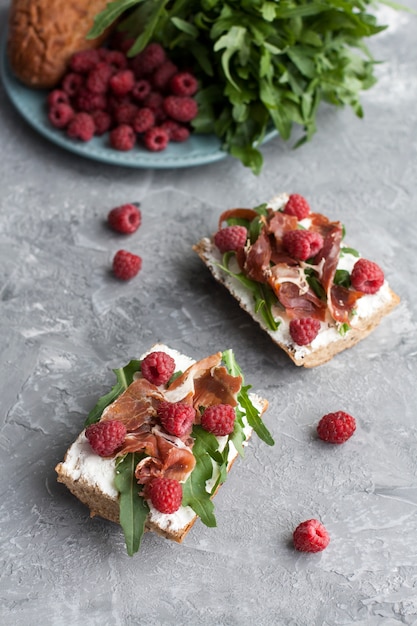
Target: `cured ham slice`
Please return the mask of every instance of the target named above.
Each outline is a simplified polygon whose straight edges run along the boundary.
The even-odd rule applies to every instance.
[[[156,410],[158,405],[164,398],[163,394],[159,391],[157,387],[142,377],[132,383],[113,403],[106,408],[100,420],[117,420],[124,423],[128,431],[133,431],[142,426],[144,422],[149,422],[156,414]]]

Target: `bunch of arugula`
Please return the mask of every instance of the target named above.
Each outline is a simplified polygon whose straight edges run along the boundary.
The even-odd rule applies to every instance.
[[[236,417],[234,430],[229,437],[223,450],[219,452],[219,443],[216,437],[198,425],[193,426],[192,436],[194,440],[193,453],[196,460],[195,468],[183,486],[182,506],[190,506],[206,526],[216,527],[212,498],[220,484],[226,480],[227,474],[229,446],[232,442],[239,455],[243,457],[244,451],[243,444],[246,439],[244,429],[247,423],[266,444],[274,446],[274,440],[262,420],[259,412],[252,403],[248,393],[251,386],[244,385],[242,372],[235,359],[234,352],[230,349],[223,352],[222,359],[230,376],[242,376],[242,386],[237,397],[239,405],[236,409]],[[115,487],[119,493],[120,521],[125,538],[127,552],[131,557],[139,550],[149,509],[145,499],[139,494],[140,488],[135,478],[135,468],[144,455],[139,453],[129,453],[117,459],[116,464]],[[84,426],[98,422],[105,408],[117,399],[133,381],[136,373],[140,371],[141,360],[132,360],[124,367],[113,370],[116,376],[117,382],[108,393],[101,397],[86,419]],[[213,478],[213,462],[217,469],[214,485],[208,492],[205,485]],[[181,373],[176,372],[171,380]]]
[[[214,133],[221,139],[224,149],[258,174],[264,162],[258,148],[268,130],[274,127],[284,140],[289,140],[294,124],[304,128],[304,134],[296,145],[311,139],[316,131],[316,115],[321,100],[336,106],[350,105],[359,117],[364,116],[358,95],[376,82],[374,71],[375,61],[365,43],[366,39],[384,30],[386,26],[377,24],[377,17],[369,11],[370,4],[374,8],[379,0],[114,0],[97,16],[89,37],[95,37],[119,19],[118,29],[136,39],[128,55],[136,55],[151,41],[158,41],[169,51],[172,58],[184,58],[188,66],[192,66],[201,83],[198,95],[199,113],[193,123],[196,133]]]

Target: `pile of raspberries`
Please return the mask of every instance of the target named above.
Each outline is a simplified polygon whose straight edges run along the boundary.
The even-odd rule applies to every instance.
[[[126,53],[133,41],[120,41],[118,47],[83,50],[74,54],[70,60],[68,69],[59,86],[49,93],[47,99],[48,120],[56,128],[61,129],[72,139],[87,142],[94,137],[109,133],[109,147],[121,151],[131,151],[137,143],[151,151],[163,151],[170,142],[182,142],[188,139],[191,131],[190,123],[198,114],[198,106],[194,97],[198,89],[198,81],[191,72],[182,70],[169,59],[163,47],[155,42],[148,44],[143,51],[130,59]]]

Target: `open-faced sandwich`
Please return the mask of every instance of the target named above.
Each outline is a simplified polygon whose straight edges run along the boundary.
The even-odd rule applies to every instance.
[[[193,247],[217,280],[225,286],[241,305],[291,358],[297,366],[313,367],[325,363],[335,355],[365,338],[401,300],[389,287],[382,270],[376,263],[360,256],[358,252],[344,244],[344,227],[340,221],[332,221],[322,214],[311,212],[308,202],[300,195],[282,193],[269,202],[252,209],[238,208],[224,211],[219,218],[218,230],[211,238],[205,237]]]
[[[100,400],[87,417],[85,428],[68,450],[63,461],[56,466],[58,481],[64,483],[77,498],[89,507],[91,513],[121,524],[124,532],[128,554],[133,555],[139,548],[144,530],[150,530],[180,543],[199,516],[206,526],[216,526],[212,499],[238,455],[243,456],[244,448],[254,430],[269,446],[275,443],[261,418],[268,405],[266,400],[249,391],[250,387],[244,384],[242,373],[231,350],[217,353],[196,361],[162,344],[157,344],[139,360],[132,360],[126,367],[114,370],[118,383]]]

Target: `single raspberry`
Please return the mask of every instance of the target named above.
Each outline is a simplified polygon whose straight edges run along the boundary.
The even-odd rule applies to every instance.
[[[142,260],[140,256],[131,253],[125,250],[119,250],[114,257],[113,262],[113,272],[116,277],[122,280],[129,280],[138,274],[142,266]]]
[[[75,108],[79,111],[89,112],[90,113],[95,110],[105,110],[107,106],[107,99],[105,94],[100,94],[94,93],[82,86],[75,96],[74,103]]]
[[[94,121],[92,117],[89,113],[83,112],[77,112],[74,116],[68,125],[66,130],[67,134],[70,138],[77,139],[86,142],[90,141],[94,135],[95,129]]]
[[[135,83],[135,79],[134,74],[131,70],[125,69],[118,72],[112,75],[109,81],[109,88],[115,95],[119,96],[123,96],[131,92]]]
[[[58,104],[64,103],[65,104],[69,104],[69,95],[62,89],[55,89],[48,93],[47,100],[47,104],[48,108],[52,107]]]
[[[221,253],[229,251],[236,251],[245,245],[247,238],[247,230],[244,226],[236,225],[228,226],[219,230],[214,236],[214,242]]]
[[[131,92],[131,96],[135,101],[139,102],[143,102],[150,93],[151,91],[151,85],[149,81],[145,79],[139,79],[134,85]]]
[[[158,67],[152,76],[151,79],[152,84],[155,89],[162,92],[168,89],[170,80],[178,72],[178,68],[172,61],[168,60]]]
[[[105,62],[101,61],[90,71],[87,77],[86,82],[86,86],[89,91],[100,94],[106,93],[109,85],[109,81],[114,71],[111,65]]]
[[[219,404],[215,405],[212,405],[206,408],[203,413],[201,419],[201,426],[206,430],[217,436],[222,436],[227,435],[233,432],[235,419],[236,416],[234,408],[230,405],[226,404]]]
[[[179,72],[173,76],[170,81],[170,89],[173,95],[182,96],[193,96],[197,91],[198,87],[198,83],[196,78],[189,72]]]
[[[65,128],[74,117],[74,111],[72,107],[68,104],[63,103],[59,103],[50,108],[48,112],[48,118],[52,125],[57,128]]]
[[[320,324],[319,320],[309,317],[303,317],[305,318],[292,319],[289,324],[289,330],[292,340],[297,344],[301,346],[310,344],[316,337],[320,329]]]
[[[154,127],[147,130],[144,135],[143,139],[145,145],[148,150],[155,152],[165,150],[169,142],[169,136],[167,131],[162,128],[158,127]]]
[[[127,430],[125,424],[116,420],[111,420],[109,421],[99,422],[86,427],[85,435],[95,453],[103,457],[112,455],[122,444],[125,438]]]
[[[122,71],[127,69],[128,63],[127,59],[124,53],[120,50],[116,50],[112,49],[103,48],[99,50],[101,59],[110,65],[117,71]]]
[[[324,415],[320,420],[317,427],[317,432],[320,439],[330,443],[341,444],[348,440],[353,434],[356,429],[356,423],[355,418],[343,411],[338,411]]]
[[[75,96],[83,85],[84,81],[83,77],[79,74],[74,72],[70,72],[63,77],[62,84],[62,89],[71,97]]]
[[[110,144],[114,149],[122,151],[127,151],[132,150],[134,146],[136,141],[136,136],[134,131],[131,126],[126,124],[122,124],[114,128],[110,133]]]
[[[183,142],[187,140],[190,135],[190,131],[187,126],[173,120],[168,119],[160,124],[160,128],[162,128],[168,132],[169,137],[171,141],[176,142]]]
[[[109,212],[107,218],[109,226],[116,231],[125,234],[132,234],[138,229],[141,223],[141,213],[137,205],[129,203],[114,208]]]
[[[112,123],[112,119],[110,114],[105,111],[101,110],[96,110],[91,113],[95,124],[95,135],[100,136],[107,132],[110,128]]]
[[[86,73],[93,69],[96,64],[100,61],[100,56],[98,50],[94,49],[88,49],[77,52],[71,57],[70,62],[70,67],[72,71],[80,73]]]
[[[146,492],[146,497],[150,499],[153,507],[162,513],[171,514],[175,512],[180,508],[182,500],[182,486],[177,480],[161,477],[152,480],[147,487]]]
[[[320,233],[306,230],[300,230],[296,229],[285,232],[283,238],[283,247],[292,257],[304,261],[315,256],[323,246],[323,238]]]
[[[194,119],[198,112],[198,106],[196,102],[193,98],[185,96],[177,96],[169,95],[164,100],[163,106],[167,115],[173,119],[180,122],[188,122]]]
[[[141,371],[144,378],[155,385],[165,385],[171,378],[175,370],[175,361],[170,355],[162,351],[155,351],[148,354],[141,362]]]
[[[114,119],[117,124],[126,124],[130,125],[132,124],[136,114],[137,114],[138,108],[134,103],[130,102],[124,102],[124,101],[116,105],[113,111],[113,115]]]
[[[166,54],[164,48],[159,44],[155,42],[152,42],[145,47],[143,51],[142,51],[132,59],[131,66],[137,78],[139,78],[151,74],[166,61]]]
[[[142,104],[146,107],[151,109],[154,113],[156,122],[159,122],[166,119],[166,114],[164,110],[163,105],[164,97],[159,93],[152,90],[144,100]]]
[[[160,403],[157,409],[158,416],[164,429],[170,434],[181,437],[190,433],[195,419],[196,413],[194,407],[180,402],[174,403],[164,401]]]
[[[287,214],[296,216],[298,220],[302,220],[308,216],[310,212],[310,207],[306,199],[302,196],[298,194],[291,194],[283,210],[283,212]]]
[[[299,524],[293,533],[293,540],[295,549],[304,552],[316,553],[325,549],[328,545],[330,541],[329,535],[325,527],[316,519],[310,519]]]
[[[143,133],[153,127],[155,123],[155,115],[153,111],[148,107],[141,107],[137,112],[133,120],[132,124],[133,128],[136,133]]]
[[[351,273],[351,284],[353,288],[366,294],[374,294],[379,291],[384,282],[384,274],[381,268],[375,263],[366,259],[360,258],[355,264]]]

